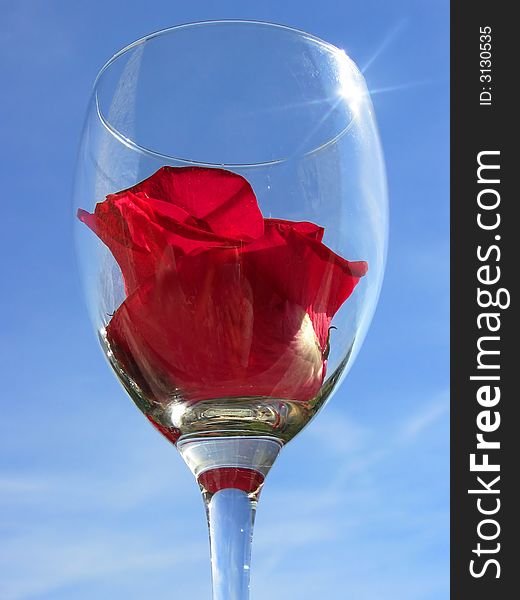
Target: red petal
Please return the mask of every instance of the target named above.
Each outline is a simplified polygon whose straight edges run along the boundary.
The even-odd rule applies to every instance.
[[[148,248],[139,244],[139,239],[133,239],[131,226],[132,220],[127,221],[121,208],[109,202],[103,202],[96,205],[94,215],[79,208],[77,217],[90,228],[103,242],[110,250],[121,270],[124,278],[126,292],[130,293],[137,288],[140,282],[147,280],[153,273],[154,267],[153,261]],[[144,214],[138,212],[135,216],[134,221],[141,220],[143,230],[151,232],[153,226]],[[151,234],[150,240],[154,238]]]
[[[196,167],[163,167],[142,182],[118,194],[124,196],[127,192],[142,193],[149,197],[170,203],[184,210],[190,215],[204,222],[209,230],[223,237],[246,241],[255,239],[263,234],[263,218],[253,191],[247,180],[241,176],[226,170]]]
[[[279,225],[289,227],[301,234],[321,242],[324,234],[324,228],[310,222],[296,222],[285,220],[268,218],[270,219],[265,219],[265,224],[268,228],[278,224]]]
[[[301,306],[311,317],[321,348],[325,349],[330,321],[340,307],[353,291],[359,280],[367,271],[367,262],[349,262],[337,255],[320,242],[302,233],[289,222],[266,220],[264,236],[244,248],[246,269],[255,284],[275,290],[279,296]]]
[[[301,306],[280,298],[274,290],[257,286],[255,295],[251,282],[245,278],[241,255],[237,250],[213,249],[196,256],[186,256],[178,263],[179,271],[163,271],[160,276],[152,278],[125,301],[115,313],[107,328],[107,335],[114,354],[124,362],[130,358],[135,363],[125,368],[129,371],[140,374],[156,399],[167,401],[177,389],[184,397],[195,400],[244,396],[266,396],[305,401],[315,396],[323,381],[324,369],[322,353],[309,317]]]
[[[106,201],[96,204],[94,215],[79,209],[78,218],[93,230],[104,243],[108,246],[121,269],[125,283],[126,293],[130,294],[156,273],[160,265],[164,268],[173,268],[181,255],[220,246],[228,248],[238,242],[215,235],[203,229],[197,228],[195,220],[182,209],[161,201],[146,198],[141,194],[128,192],[124,195],[109,195]]]
[[[110,342],[132,356],[146,379],[153,385],[158,373],[164,373],[170,383],[183,388],[215,388],[218,382],[240,377],[247,365],[250,348],[253,320],[250,290],[247,282],[241,278],[235,251],[215,249],[194,257],[186,257],[181,266],[184,275],[182,279],[174,269],[163,271],[143,285],[122,304],[111,319],[106,332]],[[161,381],[153,393],[158,396],[164,395]]]

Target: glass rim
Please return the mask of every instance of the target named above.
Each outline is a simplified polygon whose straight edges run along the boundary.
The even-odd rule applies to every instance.
[[[307,40],[325,49],[335,55],[339,54],[346,59],[353,69],[363,76],[356,64],[344,50],[327,41],[304,30],[286,25],[262,20],[240,19],[215,19],[189,22],[164,28],[145,35],[125,46],[116,52],[106,61],[97,74],[92,89],[97,115],[104,127],[120,142],[130,149],[152,157],[172,162],[177,162],[191,165],[220,168],[246,168],[263,167],[281,164],[289,161],[291,157],[284,157],[270,160],[251,163],[221,163],[200,161],[184,157],[167,154],[148,148],[127,137],[114,127],[105,116],[101,108],[97,91],[98,85],[104,73],[120,58],[133,49],[155,39],[181,30],[202,27],[224,25],[235,25],[260,26],[284,32]],[[317,147],[302,154],[302,158],[313,155],[334,144],[351,129],[356,120],[355,114],[345,127],[330,139]]]

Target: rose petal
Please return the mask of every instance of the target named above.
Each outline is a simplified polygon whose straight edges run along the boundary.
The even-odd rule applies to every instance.
[[[278,224],[283,227],[289,227],[301,234],[321,242],[324,234],[324,228],[310,222],[297,222],[286,220],[269,218],[264,220],[264,221],[268,228]]]
[[[349,262],[337,255],[320,242],[302,233],[290,223],[266,220],[264,236],[244,248],[245,268],[251,279],[256,285],[276,290],[279,296],[300,305],[311,317],[321,348],[325,350],[330,322],[336,312],[353,291],[359,280],[367,272],[367,262]]]
[[[165,271],[142,286],[119,307],[107,327],[107,337],[116,357],[135,362],[126,369],[143,376],[157,401],[167,401],[176,388],[183,397],[195,400],[249,395],[302,400],[309,400],[317,393],[323,381],[324,369],[322,353],[310,319],[301,306],[282,299],[269,289],[261,290],[253,296],[251,282],[245,278],[240,253],[236,250],[212,249],[198,256],[184,256],[177,271]]]
[[[79,219],[91,228],[109,248],[122,271],[126,292],[130,294],[157,272],[159,264],[173,268],[180,255],[199,251],[214,247],[232,247],[239,242],[218,236],[206,230],[197,228],[195,220],[182,209],[164,202],[146,198],[141,194],[128,192],[124,195],[111,195],[103,202],[97,204],[93,215],[81,209],[77,212]]]
[[[248,181],[240,175],[221,169],[194,167],[166,167],[160,169],[150,177],[133,187],[118,193],[117,195],[124,195],[129,191],[135,193],[142,193],[151,198],[170,203],[182,209],[192,216],[204,222],[207,228],[214,233],[223,237],[246,241],[255,239],[263,234],[263,219],[254,193]]]
[[[135,211],[123,210],[123,207],[110,202],[103,202],[96,205],[95,213],[91,214],[81,209],[78,210],[78,218],[90,228],[103,242],[110,250],[122,272],[127,294],[133,292],[142,281],[146,281],[154,273],[154,261],[150,251],[149,245],[160,233],[148,219],[146,215],[136,209]],[[134,238],[133,231],[140,231],[140,235]],[[133,214],[134,218],[126,219],[129,214]],[[136,224],[141,222],[141,228]]]
[[[169,386],[176,385],[185,389],[215,387],[215,383],[240,376],[247,364],[250,349],[253,319],[248,281],[243,280],[237,267],[236,252],[212,250],[199,257],[190,257],[189,264],[184,267],[185,277],[180,277],[176,270],[166,270],[143,285],[118,308],[107,328],[108,341],[133,356],[144,376],[152,382],[157,379],[157,371],[164,373],[169,380]],[[158,388],[152,391],[159,397],[163,394],[162,383],[158,382]]]

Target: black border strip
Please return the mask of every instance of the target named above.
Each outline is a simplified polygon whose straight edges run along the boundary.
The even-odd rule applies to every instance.
[[[464,3],[453,1],[451,7],[451,417],[451,598],[458,600],[507,600],[517,596],[515,577],[520,574],[520,547],[517,540],[520,478],[520,422],[518,417],[520,366],[520,352],[515,343],[520,330],[514,313],[517,295],[515,290],[520,271],[516,258],[520,256],[520,229],[515,218],[520,206],[520,192],[514,188],[520,169],[520,152],[512,143],[519,136],[520,98],[513,89],[519,87],[518,71],[520,28],[513,17],[511,3],[478,0]],[[479,159],[484,166],[479,173]],[[484,306],[491,301],[497,305]]]

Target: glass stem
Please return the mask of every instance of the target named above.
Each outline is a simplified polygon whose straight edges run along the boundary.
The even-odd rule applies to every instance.
[[[250,565],[253,527],[257,502],[245,492],[239,489],[228,488],[217,491],[206,503],[210,542],[211,556],[213,600],[249,600]]]
[[[271,436],[235,435],[231,436],[181,437],[176,444],[184,460],[196,478],[202,492],[206,508],[210,541],[213,588],[213,600],[249,600],[250,563],[253,527],[257,503],[265,478],[275,461],[282,447],[281,441]]]

